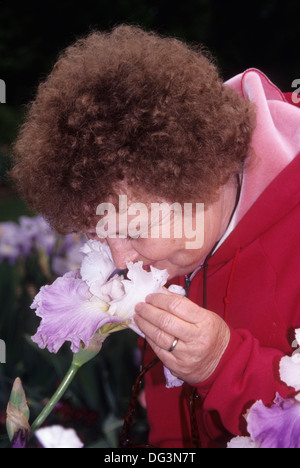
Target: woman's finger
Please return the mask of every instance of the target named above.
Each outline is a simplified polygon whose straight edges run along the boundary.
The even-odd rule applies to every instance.
[[[157,308],[149,304],[141,303],[136,309],[135,322],[144,334],[149,337],[160,347],[168,350],[174,341],[175,336],[184,342],[188,340],[191,334],[189,329],[191,325],[176,317],[166,311]]]
[[[193,324],[199,323],[201,320],[201,311],[205,312],[205,309],[203,309],[185,297],[177,294],[167,294],[158,293],[154,294],[151,294],[146,297],[146,303],[151,305],[159,309],[167,311],[186,322]]]

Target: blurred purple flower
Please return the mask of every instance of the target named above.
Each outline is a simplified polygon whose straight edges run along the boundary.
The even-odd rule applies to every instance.
[[[70,243],[68,240],[67,244],[64,244],[52,258],[51,267],[54,274],[58,276],[62,276],[66,273],[78,269],[83,259],[83,254],[80,249],[83,244],[73,236],[68,238],[72,241]]]
[[[34,249],[38,251],[41,250],[45,251],[46,254],[50,256],[53,252],[56,244],[57,237],[53,231],[45,220],[42,216],[30,217],[23,216],[19,219],[20,227],[20,243],[23,254],[26,256]]]
[[[20,257],[26,258],[37,253],[50,266],[53,273],[58,276],[62,276],[66,273],[79,268],[83,259],[84,254],[80,250],[85,242],[83,235],[75,234],[64,235],[59,235],[54,232],[42,216],[31,217],[21,216],[18,223],[10,222],[0,223],[0,262],[7,261],[11,264],[15,264]]]
[[[19,227],[16,223],[10,222],[5,222],[0,224],[0,261],[7,261],[12,264],[15,263],[20,254],[20,231]]]

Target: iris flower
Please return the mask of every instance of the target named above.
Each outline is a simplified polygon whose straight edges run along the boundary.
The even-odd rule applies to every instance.
[[[50,286],[43,286],[35,299],[31,307],[36,310],[36,315],[42,318],[41,323],[36,334],[32,339],[42,349],[46,348],[53,353],[57,353],[63,344],[67,341],[71,342],[71,350],[75,353],[79,351],[81,345],[88,347],[91,339],[98,330],[111,319],[106,312],[109,309],[107,304],[90,293],[88,285],[80,279],[78,270],[67,274],[59,278]],[[119,321],[117,317],[110,321]]]
[[[130,328],[143,337],[143,334],[134,321],[135,307],[138,302],[145,301],[147,295],[162,291],[168,279],[168,272],[151,267],[150,271],[144,271],[142,262],[127,264],[128,271],[126,279],[118,274],[108,245],[90,239],[82,248],[83,259],[80,269],[69,272],[58,278],[50,285],[43,286],[35,298],[31,307],[41,319],[38,329],[32,340],[42,349],[46,348],[53,353],[57,353],[65,342],[70,342],[71,349],[74,354],[71,365],[60,386],[31,426],[31,432],[36,432],[44,422],[62,397],[80,368],[100,352],[103,342],[109,334],[126,328]],[[166,384],[167,388],[183,384],[165,368]],[[18,434],[18,428],[12,432]],[[8,414],[8,425],[11,418]]]
[[[31,308],[36,310],[36,314],[42,319],[37,332],[31,339],[41,348],[46,348],[53,353],[57,353],[65,342],[70,342],[73,353],[78,353],[81,347],[88,348],[91,341],[96,332],[105,339],[110,332],[129,327],[141,336],[143,335],[134,322],[135,305],[139,302],[144,300],[148,294],[161,291],[167,280],[168,274],[166,270],[159,270],[152,267],[150,272],[144,271],[142,262],[127,264],[128,270],[127,279],[118,275],[111,276],[116,269],[112,259],[109,247],[96,241],[88,241],[83,247],[84,258],[80,269],[70,272],[59,278],[51,285],[43,286],[35,298]]]
[[[65,342],[70,342],[72,353],[78,353],[82,347],[88,349],[93,338],[97,333],[97,343],[103,343],[109,334],[128,327],[141,336],[145,337],[134,321],[135,307],[137,303],[145,301],[146,296],[151,293],[162,292],[168,278],[167,270],[160,270],[153,267],[149,271],[143,270],[143,262],[128,263],[127,279],[114,273],[116,269],[108,245],[90,239],[81,249],[84,255],[80,269],[66,273],[63,277],[59,277],[52,285],[42,287],[31,307],[36,310],[36,314],[42,319],[37,332],[31,339],[42,349],[46,348],[53,353],[57,353]],[[164,366],[164,373],[166,380],[166,387],[170,388],[183,385],[183,381],[175,376]],[[184,294],[181,288],[175,285],[171,285],[169,290],[178,294]]]
[[[105,244],[90,239],[82,248],[83,259],[80,268],[66,273],[52,284],[43,286],[35,298],[31,307],[41,319],[38,329],[32,340],[42,349],[46,348],[53,353],[57,353],[65,342],[70,342],[71,349],[74,354],[71,365],[59,387],[27,432],[27,438],[39,429],[62,397],[80,368],[100,352],[103,342],[109,334],[126,328],[130,328],[143,337],[144,335],[134,322],[135,308],[136,304],[145,300],[147,295],[163,291],[163,287],[166,283],[168,278],[168,272],[151,267],[150,271],[143,270],[143,262],[127,263],[128,270],[126,279],[118,274],[109,247]],[[166,383],[167,388],[182,385],[182,381],[173,376],[169,370],[165,369]],[[11,430],[10,439],[13,440],[20,433],[19,426]],[[7,422],[9,428],[13,422],[13,416],[8,413]]]
[[[236,437],[229,442],[228,448],[300,448],[300,393],[293,398],[284,399],[277,393],[274,401],[272,407],[266,407],[261,400],[256,402],[250,409],[245,417],[247,421],[247,427],[250,437]],[[294,388],[298,392],[300,389],[300,347],[292,355],[283,357],[280,362],[280,379],[289,386]],[[296,332],[296,342],[299,347],[300,344],[300,328]]]
[[[250,437],[238,437],[232,440],[227,447],[232,448],[300,448],[300,402],[294,398],[284,399],[277,393],[274,403],[271,407],[266,407],[262,401],[257,401],[251,408],[246,417],[247,423],[247,427]]]

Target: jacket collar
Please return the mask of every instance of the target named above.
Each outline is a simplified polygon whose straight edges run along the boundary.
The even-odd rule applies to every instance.
[[[233,258],[237,248],[244,248],[268,230],[296,207],[300,202],[300,152],[289,165],[273,180],[247,212],[224,242],[209,260],[209,265],[215,265],[222,264]]]

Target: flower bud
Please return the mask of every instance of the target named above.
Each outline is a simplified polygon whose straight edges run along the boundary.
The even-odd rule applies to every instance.
[[[101,349],[104,341],[107,337],[109,335],[105,334],[106,335],[102,334],[100,330],[93,336],[87,349],[81,346],[80,350],[76,353],[74,354],[73,361],[73,365],[80,367],[91,360],[95,357],[97,356]]]
[[[22,386],[21,380],[17,378],[14,383],[11,394],[9,402],[7,408],[7,416],[6,425],[8,434],[10,441],[14,441],[13,440],[16,434],[21,433],[23,437],[27,437],[30,432],[30,428],[28,420],[30,414],[26,399],[25,393]]]

